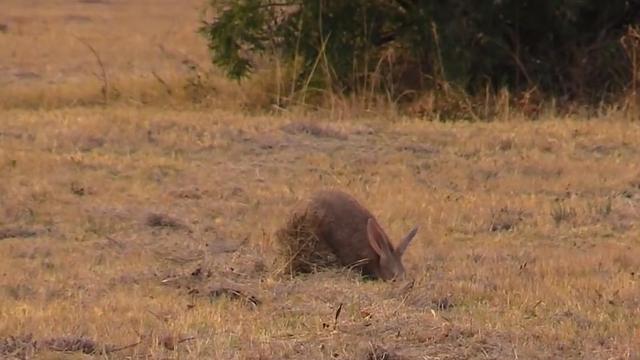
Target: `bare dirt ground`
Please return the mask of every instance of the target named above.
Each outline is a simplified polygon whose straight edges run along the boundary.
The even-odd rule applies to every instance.
[[[120,92],[137,83],[128,63],[151,65],[152,34],[184,27],[184,52],[205,55],[192,29],[197,25],[197,3],[105,1],[10,1],[0,17],[9,30],[0,34],[0,48],[5,85],[0,118],[0,358],[363,359],[640,359],[640,125],[610,118],[601,120],[555,119],[534,122],[434,123],[408,119],[366,119],[335,121],[315,116],[262,116],[212,108],[180,111],[128,101],[102,106],[80,106],[74,103],[44,110],[27,106],[45,98],[53,106],[85,91],[100,92],[90,51],[66,36],[82,30],[120,79]],[[396,240],[415,224],[421,228],[404,261],[415,283],[364,282],[346,271],[330,271],[293,278],[280,276],[274,264],[274,234],[296,202],[323,187],[337,187],[351,192],[369,207]],[[79,66],[51,94],[47,78],[67,67]],[[138,26],[140,30],[122,38],[121,48],[107,46],[106,28],[122,35]],[[44,18],[52,19],[41,46],[29,47]],[[90,16],[70,31],[58,17]],[[27,83],[12,73],[17,67],[40,75]],[[143,26],[144,8],[153,27]],[[140,52],[130,51],[139,35]],[[178,71],[168,61],[165,74]]]

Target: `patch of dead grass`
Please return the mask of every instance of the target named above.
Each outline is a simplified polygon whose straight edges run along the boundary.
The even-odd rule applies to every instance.
[[[28,239],[9,237],[0,242],[2,289],[0,319],[0,338],[30,333],[37,339],[81,335],[110,344],[143,343],[122,353],[162,357],[173,352],[184,358],[256,356],[271,358],[364,358],[374,344],[400,357],[501,358],[517,355],[522,358],[579,358],[585,354],[597,359],[632,354],[637,351],[639,254],[637,250],[638,191],[633,184],[640,171],[632,139],[639,135],[637,127],[615,123],[565,122],[467,125],[413,122],[397,126],[375,121],[335,125],[350,136],[345,140],[290,134],[281,129],[291,119],[252,117],[223,112],[205,113],[116,107],[100,110],[80,108],[48,112],[4,111],[1,132],[31,134],[4,138],[0,144],[2,228],[46,229]],[[277,244],[288,235],[298,239],[305,219],[290,216],[299,201],[318,188],[344,186],[374,209],[390,234],[401,234],[417,223],[422,229],[406,256],[407,271],[417,280],[413,286],[363,281],[349,272],[312,266],[302,276],[284,277],[279,274]],[[579,145],[592,134],[611,143],[629,142],[631,148],[586,161]],[[255,141],[267,133],[279,141],[290,136],[290,145],[276,149],[257,148]],[[534,146],[530,135],[555,138],[563,145],[546,152]],[[104,137],[102,146],[82,152],[76,138]],[[495,137],[513,139],[509,150],[490,144]],[[144,215],[156,212],[161,218],[147,227]],[[523,160],[544,172],[521,172]],[[187,225],[190,231],[181,231],[164,223]],[[296,259],[294,247],[282,259]],[[374,132],[350,131],[359,128],[376,128]],[[563,169],[549,177],[545,169]],[[154,334],[147,343],[139,334]],[[153,141],[148,141],[148,129],[154,129]]]
[[[276,266],[285,274],[294,275],[300,273],[309,273],[314,272],[331,267],[335,267],[339,265],[338,259],[328,247],[317,238],[313,231],[315,225],[311,221],[317,217],[309,216],[301,203],[299,208],[291,212],[288,218],[281,228],[276,231],[275,236],[275,244],[277,247],[278,255]]]

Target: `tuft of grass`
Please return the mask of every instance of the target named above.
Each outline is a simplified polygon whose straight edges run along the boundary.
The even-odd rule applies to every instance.
[[[278,261],[276,267],[286,274],[293,275],[301,273],[309,273],[332,267],[339,266],[338,260],[335,255],[325,244],[321,242],[313,232],[315,225],[310,221],[316,217],[307,215],[306,209],[300,208],[290,214],[289,218],[275,234],[276,244],[278,251]]]
[[[563,223],[569,222],[575,219],[577,215],[576,209],[572,207],[561,202],[556,202],[551,210],[551,216],[555,224],[559,225]]]

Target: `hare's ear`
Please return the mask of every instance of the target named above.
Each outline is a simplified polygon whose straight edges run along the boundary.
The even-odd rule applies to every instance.
[[[389,243],[384,234],[380,226],[375,219],[369,217],[367,224],[367,232],[369,243],[376,253],[381,257],[391,257],[391,251]]]
[[[408,246],[417,233],[418,229],[417,225],[404,237],[398,246],[395,251],[398,256],[402,257]]]

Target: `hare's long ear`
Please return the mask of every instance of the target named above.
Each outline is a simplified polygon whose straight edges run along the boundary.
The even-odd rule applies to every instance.
[[[418,229],[417,225],[405,236],[397,247],[395,251],[398,256],[402,257],[408,246],[417,233]]]
[[[371,246],[377,254],[381,257],[389,257],[393,254],[389,243],[385,235],[380,226],[375,219],[369,218],[367,222],[367,233],[369,242]]]

